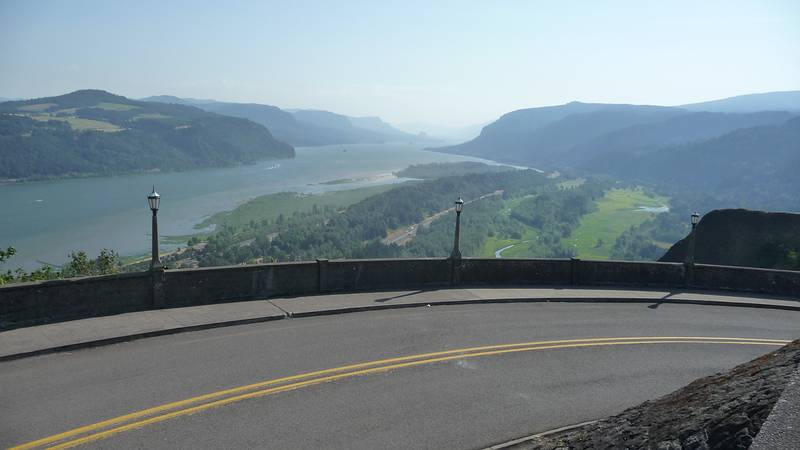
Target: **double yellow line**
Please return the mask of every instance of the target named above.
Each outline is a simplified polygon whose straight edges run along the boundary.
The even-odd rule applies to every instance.
[[[9,450],[23,450],[44,447],[55,449],[66,449],[178,417],[192,414],[244,400],[352,377],[390,371],[396,369],[461,359],[542,350],[587,347],[651,344],[716,344],[781,346],[790,342],[785,340],[712,337],[622,337],[543,341],[474,347],[378,360],[279,378],[210,393],[138,411],[74,429],[14,447]]]

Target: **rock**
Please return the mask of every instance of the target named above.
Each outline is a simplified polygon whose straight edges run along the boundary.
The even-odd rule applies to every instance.
[[[646,402],[607,419],[561,434],[537,439],[515,447],[533,450],[631,449],[686,450],[748,449],[800,362],[800,339],[778,350],[736,367],[729,372],[699,379],[685,387],[658,399]]]

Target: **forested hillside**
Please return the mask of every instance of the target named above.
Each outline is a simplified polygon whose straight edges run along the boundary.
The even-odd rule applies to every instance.
[[[484,127],[479,136],[471,141],[454,146],[434,148],[434,150],[541,167],[548,167],[572,147],[589,141],[606,133],[633,125],[664,120],[682,113],[679,109],[655,106],[621,105],[572,102],[564,105],[525,109],[506,114],[496,121]]]
[[[722,204],[726,204],[730,207],[800,211],[800,180],[797,175],[800,171],[800,118],[795,118],[781,125],[755,127],[736,130],[722,136],[704,141],[666,148],[644,154],[619,158],[594,161],[592,171],[606,173],[624,179],[649,183],[670,191],[691,190],[714,197]]]
[[[780,125],[793,117],[793,113],[785,111],[771,111],[747,113],[695,112],[682,109],[653,106],[593,104],[573,102],[566,105],[519,110],[505,115],[482,130],[481,135],[471,141],[454,146],[434,148],[433,150],[479,157],[551,169],[579,168],[591,171],[596,162],[612,164],[631,155],[650,152],[666,147],[714,138],[738,129],[767,125]]]
[[[86,90],[61,96],[22,101],[0,103],[0,178],[11,179],[96,174],[109,174],[147,170],[174,170],[254,162],[263,159],[294,157],[294,148],[275,139],[265,127],[247,120],[210,113],[190,106],[136,101],[102,91]]]
[[[639,155],[655,151],[663,148],[717,137],[738,129],[767,125],[781,125],[792,117],[790,113],[783,111],[740,114],[698,112],[677,115],[666,120],[632,126],[610,132],[584,143],[577,145],[561,156],[560,163],[592,171],[597,163],[603,166],[614,164],[632,155]]]

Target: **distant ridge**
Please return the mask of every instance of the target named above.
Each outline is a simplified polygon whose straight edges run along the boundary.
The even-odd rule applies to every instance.
[[[265,104],[221,102],[210,100],[183,98],[166,95],[146,97],[142,100],[195,106],[208,111],[235,117],[246,118],[267,127],[276,138],[296,146],[319,146],[337,144],[380,143],[394,141],[416,141],[424,138],[398,130],[377,117],[351,117],[327,111],[317,110],[284,110],[275,106]]]
[[[696,111],[739,113],[763,111],[785,111],[800,112],[800,90],[786,91],[751,94],[737,96],[704,102],[688,104],[680,106],[680,108]]]
[[[453,146],[433,148],[433,150],[479,157],[505,162],[548,166],[559,160],[563,154],[574,146],[587,142],[606,133],[630,126],[667,119],[682,113],[680,109],[666,107],[572,102],[563,105],[524,109],[505,114],[496,121],[483,128],[479,136],[468,142]]]
[[[505,162],[557,169],[583,166],[607,155],[639,154],[665,147],[713,138],[737,129],[765,125],[780,125],[800,112],[800,90],[742,96],[680,107],[572,102],[562,105],[523,109],[508,113],[483,128],[479,136],[461,144],[435,148],[431,150],[480,157]]]
[[[214,103],[218,103],[214,100],[206,99],[182,98],[174,96],[168,95],[159,95],[140,99],[142,101],[169,103],[186,105],[193,106],[206,105]]]

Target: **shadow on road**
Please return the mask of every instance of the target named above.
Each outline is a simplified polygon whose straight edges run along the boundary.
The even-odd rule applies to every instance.
[[[418,290],[410,292],[394,296],[376,299],[373,301],[381,303],[405,297],[416,295],[424,292],[428,292],[432,290]]]
[[[677,291],[675,292],[670,292],[662,297],[660,300],[653,304],[646,306],[650,309],[658,309],[659,306],[664,303],[665,300],[667,300],[676,295],[684,293],[683,291]]]

